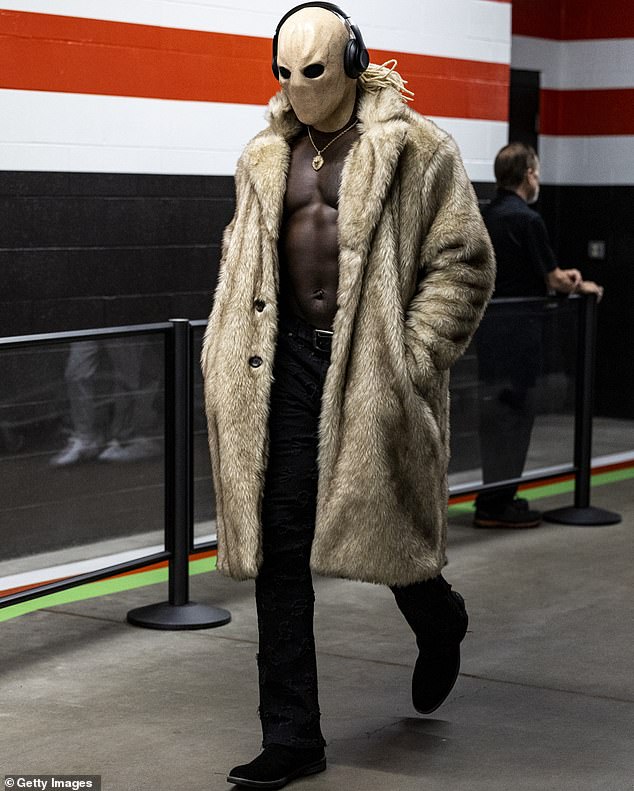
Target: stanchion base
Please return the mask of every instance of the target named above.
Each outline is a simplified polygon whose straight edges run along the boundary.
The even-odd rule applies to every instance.
[[[584,527],[613,525],[621,522],[622,518],[620,514],[592,506],[582,507],[569,506],[561,508],[550,510],[543,513],[543,520],[550,522],[580,526]]]
[[[193,602],[189,602],[183,605],[173,605],[168,602],[133,609],[127,613],[127,621],[132,625],[148,628],[164,630],[187,630],[211,628],[224,625],[230,622],[231,618],[230,612],[226,610]]]

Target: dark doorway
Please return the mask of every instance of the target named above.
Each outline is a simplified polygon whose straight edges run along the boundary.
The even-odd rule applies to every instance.
[[[532,146],[538,152],[539,118],[540,81],[540,72],[516,69],[511,69],[510,78],[509,117],[509,142],[519,141]]]

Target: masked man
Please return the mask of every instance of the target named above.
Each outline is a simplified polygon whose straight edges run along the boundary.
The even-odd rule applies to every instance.
[[[446,133],[406,107],[404,83],[396,72],[370,64],[360,31],[342,11],[328,3],[307,3],[292,10],[280,21],[273,43],[273,68],[282,89],[269,103],[268,126],[245,147],[236,172],[236,212],[224,235],[220,276],[203,349],[206,402],[217,508],[218,568],[236,579],[255,578],[260,647],[258,655],[263,752],[250,763],[232,769],[227,780],[246,787],[279,788],[294,778],[320,771],[326,766],[317,695],[311,569],[321,574],[389,585],[416,638],[419,652],[412,683],[414,707],[429,714],[443,702],[456,681],[467,620],[464,601],[440,575],[445,560],[448,442],[448,371],[470,340],[490,295],[495,271],[491,247],[455,144]]]

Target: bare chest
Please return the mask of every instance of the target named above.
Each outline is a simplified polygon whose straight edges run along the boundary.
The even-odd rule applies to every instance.
[[[338,211],[339,190],[345,158],[358,136],[355,130],[351,130],[341,140],[337,141],[319,154],[307,136],[302,137],[292,147],[285,199],[285,212],[287,216],[310,206],[321,205]],[[316,170],[312,162],[320,163],[320,158],[322,163]]]

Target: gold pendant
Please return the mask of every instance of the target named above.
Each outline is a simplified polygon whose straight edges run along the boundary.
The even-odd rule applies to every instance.
[[[312,166],[315,171],[317,171],[323,166],[324,162],[324,158],[319,153],[313,158],[312,162]]]

